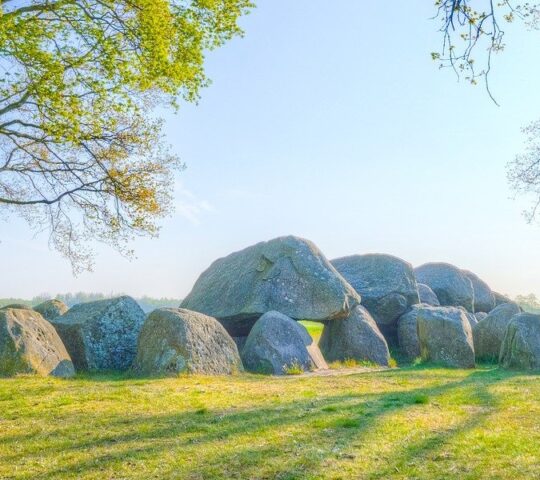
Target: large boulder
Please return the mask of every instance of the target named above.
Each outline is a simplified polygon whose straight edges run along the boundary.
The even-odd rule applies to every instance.
[[[499,358],[501,347],[508,325],[514,316],[520,313],[520,308],[514,303],[508,303],[500,305],[493,310],[473,328],[473,335],[476,358],[480,360],[496,360]]]
[[[428,286],[422,283],[418,283],[418,288],[420,303],[429,305],[434,306],[440,306],[440,303],[434,291]]]
[[[203,314],[184,309],[166,308],[161,308],[150,313],[145,321],[138,340],[137,356],[134,362],[134,369],[142,374],[151,375],[177,375],[184,372],[189,373],[223,375],[236,373],[243,370],[241,361],[236,344],[223,327],[216,319]]]
[[[471,327],[471,330],[478,322],[478,318],[477,320],[476,315],[468,311],[463,307],[456,307],[461,309],[465,314],[468,320]]]
[[[393,344],[397,342],[397,320],[411,305],[419,303],[418,289],[412,265],[394,256],[382,254],[368,254],[364,255],[355,255],[336,259],[331,262],[336,269],[352,286],[361,296],[363,304],[373,317],[382,333],[389,342]]]
[[[145,314],[135,300],[127,296],[97,301],[75,305],[65,314],[51,321],[64,343],[73,361],[77,370],[85,371],[114,370],[126,370],[130,368],[135,357],[138,337],[145,318]]]
[[[281,375],[285,374],[291,368],[299,368],[305,371],[328,368],[319,349],[303,325],[276,311],[266,313],[256,322],[251,331],[242,350],[241,355],[244,366],[247,370],[258,373]]]
[[[467,278],[471,281],[474,293],[474,312],[484,312],[488,313],[495,308],[496,304],[495,295],[487,284],[474,273],[463,269],[463,272]]]
[[[398,328],[397,332],[398,338],[398,345],[401,352],[405,359],[411,361],[421,356],[420,343],[418,338],[417,325],[417,320],[419,309],[431,306],[427,304],[413,305],[410,310],[400,317],[398,321]]]
[[[426,307],[418,310],[417,321],[417,328],[421,354],[422,359],[439,363],[452,367],[463,368],[475,368],[475,357],[471,327],[464,311],[458,308],[450,307]]]
[[[385,366],[389,365],[390,356],[387,343],[369,312],[363,307],[359,305],[354,308],[350,315],[346,319],[326,323],[319,342],[319,347],[326,361],[343,361],[349,359],[360,361],[368,361]]]
[[[66,304],[59,300],[55,299],[51,299],[40,304],[34,307],[34,310],[40,313],[46,320],[50,321],[66,313],[69,309]]]
[[[493,292],[495,300],[495,306],[498,306],[502,304],[509,303],[513,303],[513,300],[508,297],[508,296],[501,294],[497,292]]]
[[[444,263],[428,263],[414,269],[418,282],[428,285],[435,293],[439,301],[442,306],[463,306],[470,312],[474,312],[474,292],[471,280],[458,268],[450,264]]]
[[[37,312],[31,310],[6,308],[0,311],[0,376],[11,376],[30,373],[45,376],[70,377],[75,374],[73,363],[60,338],[52,325],[48,322]]]
[[[501,348],[499,361],[502,367],[526,370],[540,370],[540,315],[525,313],[521,313],[513,317],[507,328]]]
[[[315,245],[309,241],[293,236],[288,236],[260,243],[217,260],[200,276],[189,295],[184,300],[181,306],[217,318],[233,337],[248,335],[253,325],[261,315],[273,309],[297,320],[310,320],[319,321],[346,318],[351,308],[361,301],[354,289],[337,272]]]

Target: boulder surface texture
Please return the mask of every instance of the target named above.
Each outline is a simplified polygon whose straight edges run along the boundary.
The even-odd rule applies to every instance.
[[[440,303],[436,295],[430,287],[422,283],[418,283],[418,289],[419,293],[420,303],[429,305],[434,306],[440,306]]]
[[[415,274],[418,282],[428,285],[435,293],[439,301],[442,306],[462,306],[470,312],[474,312],[474,290],[471,280],[458,268],[450,264],[444,263],[427,263],[415,269]]]
[[[153,375],[177,375],[184,372],[202,374],[223,375],[241,372],[243,368],[236,344],[223,327],[216,319],[203,314],[184,309],[166,308],[160,308],[149,314],[142,328],[138,342],[137,355],[134,364],[134,369],[142,374]]]
[[[502,366],[506,368],[530,370],[540,370],[540,315],[526,313],[522,313],[513,317],[507,328],[501,349],[499,361]]]
[[[327,368],[326,363],[318,347],[303,325],[276,311],[271,311],[263,315],[254,325],[241,352],[242,359],[245,369],[257,373],[281,375],[285,374],[292,368],[307,371]]]
[[[328,322],[325,326],[319,342],[319,347],[326,361],[344,361],[350,359],[361,361],[369,361],[379,365],[388,366],[390,358],[387,343],[369,312],[363,307],[359,305],[354,308],[348,318],[338,321]]]
[[[401,352],[406,360],[411,361],[421,356],[420,343],[418,338],[417,325],[417,319],[419,310],[426,307],[430,307],[430,305],[425,304],[413,305],[410,310],[400,317],[398,321],[398,344]]]
[[[145,314],[135,300],[127,296],[104,300],[75,305],[65,314],[51,321],[64,343],[75,365],[76,369],[81,371],[118,370],[126,370],[131,367],[136,353],[138,336],[145,319]]]
[[[504,303],[512,303],[513,301],[509,297],[504,295],[497,292],[493,292],[494,294],[495,301],[496,305],[497,306]]]
[[[475,358],[472,333],[469,321],[464,311],[458,308],[448,307],[426,307],[418,310],[417,321],[418,338],[420,344],[421,356],[423,360],[431,361],[451,367],[464,368],[475,368]]]
[[[480,360],[498,360],[500,353],[502,343],[508,326],[514,316],[520,313],[520,308],[514,303],[508,303],[500,305],[494,309],[482,320],[477,323],[473,329],[473,335],[476,358]]]
[[[66,304],[61,301],[56,299],[52,299],[44,302],[34,307],[34,310],[40,313],[46,320],[50,321],[66,313],[69,309]]]
[[[371,314],[387,340],[391,343],[397,343],[397,320],[411,305],[420,303],[418,289],[412,265],[394,256],[382,254],[367,254],[365,255],[355,255],[336,259],[331,262],[339,273],[349,282],[362,298],[362,304]]]
[[[488,313],[495,308],[496,304],[495,295],[487,284],[474,273],[466,270],[462,271],[468,279],[471,281],[474,293],[474,312],[484,312]]]
[[[312,242],[293,236],[287,236],[257,244],[217,260],[199,277],[190,293],[182,303],[181,307],[200,312],[218,319],[233,337],[246,336],[260,316],[269,311],[278,311],[296,320],[309,320],[320,321],[346,318],[352,307],[361,302],[359,296],[335,269]]]
[[[37,312],[29,310],[7,308],[0,311],[0,376],[13,376],[19,374],[35,374],[43,376],[72,377],[75,372],[71,359],[54,327]]]

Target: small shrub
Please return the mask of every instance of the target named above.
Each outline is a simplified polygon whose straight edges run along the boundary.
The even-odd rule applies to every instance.
[[[328,367],[333,370],[343,368],[343,365],[341,361],[334,361],[329,363],[328,362]]]
[[[302,365],[296,360],[291,363],[292,364],[286,365],[284,365],[283,370],[286,375],[299,375],[303,373],[304,373],[304,369]]]
[[[421,357],[417,357],[413,360],[412,365],[415,366],[419,366],[425,363]]]
[[[389,365],[387,365],[391,368],[396,368],[398,367],[398,363],[392,356],[389,361]]]
[[[352,358],[348,358],[341,361],[335,361],[330,363],[329,366],[330,369],[354,368],[356,367],[375,368],[380,366],[372,361],[366,360],[357,360]]]
[[[199,415],[203,415],[208,413],[209,411],[210,410],[206,407],[201,407],[195,411],[195,414]]]

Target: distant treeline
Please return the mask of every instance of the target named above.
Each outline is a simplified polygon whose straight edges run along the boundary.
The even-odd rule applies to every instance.
[[[44,301],[54,298],[61,300],[70,307],[77,304],[121,296],[123,294],[111,294],[79,292],[71,293],[59,294],[55,296],[47,294],[43,294],[36,296],[31,299],[9,298],[0,298],[0,308],[5,305],[18,303],[30,306],[34,306]],[[165,307],[178,307],[181,303],[183,299],[167,298],[154,298],[146,296],[135,299],[146,313],[158,308]],[[524,311],[532,313],[540,313],[540,301],[533,293],[526,295],[517,295],[514,300],[519,304]]]
[[[527,312],[532,313],[540,313],[540,300],[532,293],[528,295],[520,295],[516,296],[515,300],[522,309]]]
[[[45,294],[41,294],[30,299],[10,298],[0,298],[0,307],[11,304],[22,304],[30,306],[34,306],[44,301],[54,298],[62,301],[70,307],[77,304],[121,296],[123,294],[111,294],[78,292],[76,293],[69,293],[53,295]],[[154,298],[146,296],[135,299],[144,311],[148,312],[160,307],[178,307],[183,299],[167,298]]]

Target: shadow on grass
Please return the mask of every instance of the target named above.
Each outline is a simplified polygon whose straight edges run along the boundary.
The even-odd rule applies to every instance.
[[[74,478],[92,473],[97,475],[105,469],[152,459],[177,451],[179,457],[185,457],[182,466],[182,478],[258,478],[267,465],[272,465],[273,478],[312,478],[323,473],[325,462],[346,454],[352,443],[364,441],[386,416],[415,407],[420,408],[453,391],[462,390],[466,402],[495,408],[498,400],[489,393],[490,386],[520,374],[484,368],[457,380],[445,378],[438,385],[379,393],[349,393],[308,399],[304,398],[261,408],[222,412],[202,408],[187,412],[119,417],[115,414],[99,420],[104,429],[91,432],[66,442],[66,432],[70,426],[61,423],[47,435],[60,440],[34,453],[35,457],[54,456],[83,451],[88,453],[84,459],[62,463],[32,477],[38,479],[53,479],[63,476]],[[397,449],[381,474],[383,478],[414,458],[426,457],[456,436],[476,427],[489,417],[485,415],[474,415],[450,429],[432,434],[418,442],[402,445]],[[401,379],[414,378],[415,372],[429,373],[430,365],[423,365],[409,369],[393,370],[362,375]],[[152,381],[121,374],[79,376],[74,382],[134,380],[146,383]],[[41,432],[1,437],[4,447],[34,440]],[[161,465],[160,475],[172,475],[177,465]],[[0,456],[0,462],[16,462],[18,453]],[[242,439],[245,443],[248,436],[250,446],[234,447],[235,440]],[[301,450],[306,446],[320,445],[326,447],[319,452],[312,448]],[[271,434],[278,438],[266,445],[263,440]],[[91,418],[84,418],[81,423],[92,423]],[[261,381],[256,377],[251,377],[245,381]],[[289,429],[291,435],[279,435]],[[230,469],[228,473],[221,470],[224,466]]]

